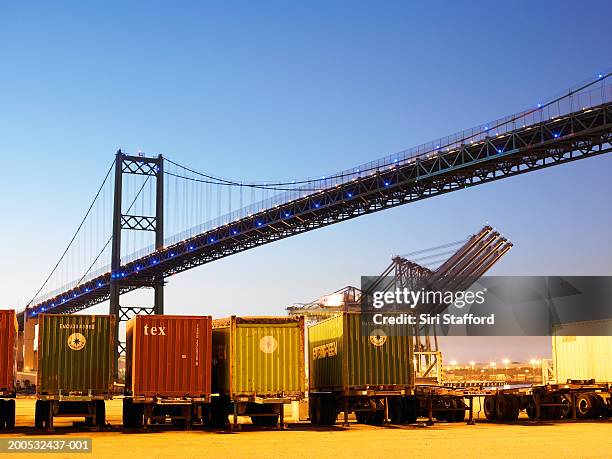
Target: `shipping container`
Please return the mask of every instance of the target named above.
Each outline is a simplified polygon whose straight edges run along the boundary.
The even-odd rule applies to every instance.
[[[37,395],[67,395],[71,393],[111,395],[113,390],[115,335],[116,317],[111,315],[63,315],[41,314],[38,319],[39,330],[38,335],[38,378]]]
[[[87,426],[105,427],[105,400],[112,398],[114,382],[116,316],[112,315],[66,315],[42,314],[38,317],[38,369],[36,394],[37,398],[35,410],[35,427],[39,429],[44,428],[48,431],[54,431],[54,416],[84,417]]]
[[[362,333],[361,313],[344,313],[310,326],[308,330],[309,346],[309,391],[346,391],[388,387],[407,389],[412,389],[414,385],[413,344],[413,336],[398,336],[404,331],[403,326],[385,326],[385,332],[375,336],[368,336]]]
[[[0,310],[0,395],[9,395],[14,394],[15,390],[16,358],[16,345],[18,325],[16,318],[15,310]]]
[[[16,390],[15,386],[16,372],[16,351],[18,327],[15,310],[0,310],[0,430],[11,429],[15,426],[15,402]]]
[[[126,377],[125,396],[123,402],[123,423],[125,427],[132,428],[146,427],[149,423],[164,424],[168,418],[173,425],[188,428],[194,423],[207,423],[211,393],[212,339],[212,317],[205,316],[138,315],[128,321],[126,331]]]
[[[280,317],[231,317],[213,321],[213,354],[215,391],[233,397],[241,395],[252,396],[272,396],[300,398],[304,390],[304,378],[303,341],[304,331],[302,318]]]
[[[562,383],[568,380],[588,380],[593,379],[597,382],[612,382],[612,320],[591,321],[563,324],[554,328],[552,339],[553,364],[556,382]]]
[[[362,314],[352,312],[345,312],[308,327],[310,420],[316,424],[327,425],[335,423],[338,413],[344,411],[344,422],[347,426],[349,412],[354,412],[359,422],[378,424],[384,422],[387,416],[395,423],[415,422],[418,412],[418,400],[413,396],[414,386],[414,367],[413,336],[405,336],[405,327],[400,325],[385,326],[385,330],[375,329],[369,334],[362,330]]]
[[[238,416],[248,415],[255,426],[271,426],[278,425],[283,429],[284,421],[283,405],[302,398],[304,393],[305,380],[304,369],[304,322],[302,317],[231,317],[213,321],[213,392],[219,392],[219,397],[213,400],[212,423],[218,425],[227,423],[227,413],[233,412],[233,427],[238,428]]]
[[[209,396],[211,392],[212,317],[208,316],[199,316],[139,315],[128,321],[126,333],[126,389],[130,395],[150,397],[194,397]]]

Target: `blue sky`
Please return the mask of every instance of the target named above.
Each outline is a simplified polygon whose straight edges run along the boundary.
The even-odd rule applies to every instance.
[[[414,6],[406,2],[320,2],[181,2],[179,6],[165,2],[105,2],[5,5],[0,19],[0,48],[3,64],[0,74],[0,150],[4,171],[0,185],[1,239],[4,262],[0,267],[3,306],[20,306],[33,294],[73,232],[117,148],[164,155],[200,170],[247,180],[312,176],[349,167],[531,106],[597,74],[612,64],[611,3],[592,1],[577,7],[575,2],[428,2]],[[393,255],[461,239],[489,221],[515,242],[515,248],[491,274],[612,274],[612,205],[612,157],[601,157],[530,174],[404,206],[285,240],[210,264],[171,279],[166,291],[167,313],[240,314],[275,314],[293,302],[307,301],[381,271]],[[496,358],[509,347],[482,346],[457,353],[482,360]],[[124,301],[135,304],[153,300],[149,295],[135,294]],[[517,359],[530,351],[518,346]],[[547,350],[548,340],[540,341],[540,352]]]

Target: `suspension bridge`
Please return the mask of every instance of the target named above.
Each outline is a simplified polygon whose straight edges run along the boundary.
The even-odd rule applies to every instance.
[[[607,73],[527,110],[334,174],[298,180],[248,182],[216,176],[179,163],[167,157],[118,152],[84,217],[59,260],[17,319],[23,327],[24,318],[34,318],[41,313],[75,313],[110,299],[110,312],[124,320],[138,313],[164,313],[163,288],[168,277],[227,256],[294,235],[403,204],[612,151],[612,73]],[[121,307],[120,295],[141,288],[152,288],[156,294],[152,307]]]

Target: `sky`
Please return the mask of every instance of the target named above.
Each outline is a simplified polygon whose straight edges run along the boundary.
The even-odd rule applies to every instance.
[[[21,307],[34,293],[70,238],[117,149],[165,155],[201,171],[248,180],[290,179],[341,170],[533,106],[612,66],[611,3],[603,1],[586,2],[578,9],[574,2],[403,2],[271,2],[59,2],[4,5],[0,17],[0,155],[4,172],[0,185],[0,246],[5,263],[0,264],[1,307]],[[308,301],[382,271],[393,256],[461,239],[478,231],[486,222],[496,227],[516,245],[490,275],[612,275],[612,156],[602,156],[448,194],[317,230],[214,262],[170,279],[166,291],[166,312],[181,314],[243,315],[282,314],[291,303]],[[521,338],[447,343],[449,357],[460,360],[522,359],[550,354],[550,338]],[[126,295],[122,302],[133,305],[152,302],[152,293]],[[91,310],[103,314],[106,304]]]

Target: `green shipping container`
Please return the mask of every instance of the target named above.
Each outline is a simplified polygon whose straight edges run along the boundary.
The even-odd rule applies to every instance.
[[[303,318],[278,317],[231,317],[213,321],[213,391],[228,396],[233,399],[238,396],[301,398],[304,391],[304,325]]]
[[[41,314],[38,319],[39,328],[38,337],[38,360],[37,395],[106,395],[111,396],[113,388],[114,368],[115,331],[116,317],[112,315],[64,315]]]
[[[414,388],[413,336],[392,336],[400,334],[399,325],[397,331],[391,326],[385,325],[385,332],[371,336],[362,336],[361,313],[343,313],[318,323],[308,328],[309,354],[309,391],[323,391],[342,392],[371,389],[380,390],[409,390]]]

